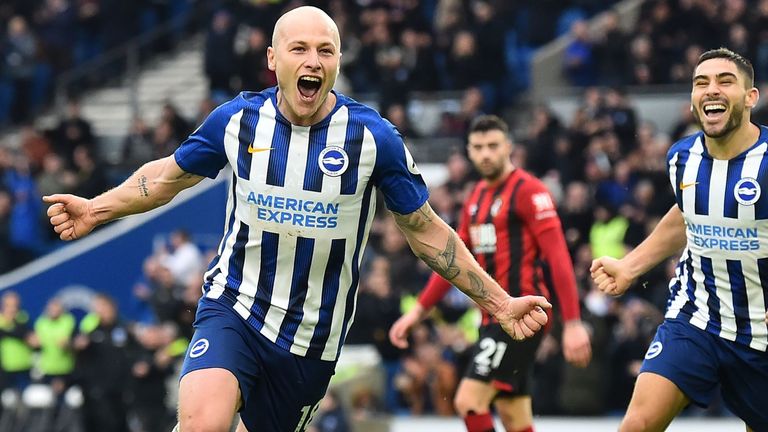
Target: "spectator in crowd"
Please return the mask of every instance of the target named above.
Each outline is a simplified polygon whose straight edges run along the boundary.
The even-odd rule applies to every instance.
[[[629,40],[628,36],[621,27],[619,13],[613,10],[609,10],[604,13],[601,23],[601,27],[593,46],[594,50],[596,68],[601,84],[609,86],[622,86],[627,84],[627,77],[629,72],[628,55],[627,48]]]
[[[392,123],[398,130],[404,138],[414,138],[418,137],[418,133],[416,132],[411,124],[406,108],[402,103],[393,103],[387,107],[384,117]]]
[[[166,124],[170,126],[173,139],[177,141],[177,142],[183,140],[190,133],[192,129],[188,121],[180,114],[178,109],[174,104],[167,100],[163,105],[159,124]]]
[[[380,355],[385,373],[384,407],[387,412],[395,413],[399,407],[397,395],[394,385],[394,378],[400,368],[400,351],[392,345],[387,337],[388,330],[400,315],[400,297],[391,285],[389,263],[386,258],[378,257],[372,260],[369,270],[361,286],[356,311],[357,317],[351,329],[348,338],[349,343],[365,343],[374,345]]]
[[[589,232],[593,222],[592,203],[589,189],[586,183],[574,181],[569,183],[566,190],[565,198],[559,209],[561,219],[563,222],[563,229],[570,253],[573,257],[580,246],[589,243]]]
[[[403,63],[408,71],[409,79],[409,87],[416,91],[433,91],[438,89],[440,85],[440,80],[435,78],[441,74],[438,71],[433,54],[434,48],[431,34],[414,28],[407,28],[402,31],[400,38],[400,44],[402,48],[403,59]]]
[[[158,322],[175,321],[181,311],[181,301],[184,291],[184,285],[178,282],[171,271],[161,260],[151,256],[145,263],[145,274],[147,278],[147,285],[139,284],[135,289],[134,293],[139,299],[148,303],[152,309],[154,321]]]
[[[458,371],[455,364],[443,356],[443,348],[439,345],[431,331],[425,325],[414,328],[411,352],[402,359],[402,369],[395,378],[395,384],[399,390],[410,413],[415,415],[434,414],[445,416],[453,415],[454,411],[452,402],[458,382]]]
[[[3,381],[2,387],[22,391],[30,382],[30,373],[33,363],[32,350],[29,343],[32,339],[32,330],[30,326],[28,313],[21,309],[21,297],[14,291],[6,291],[0,300],[0,369]]]
[[[39,216],[41,212],[41,205],[35,183],[28,160],[21,155],[16,155],[12,158],[13,164],[5,173],[5,184],[12,196],[14,205],[11,211],[10,220],[10,244],[13,249],[11,262],[13,267],[19,266],[30,261],[39,254],[43,246],[43,239],[42,228],[39,224]]]
[[[158,251],[160,263],[169,270],[172,276],[178,284],[184,284],[190,274],[196,274],[202,269],[203,263],[202,259],[203,257],[198,246],[193,243],[189,233],[183,229],[178,229],[171,232],[169,240],[170,250],[162,249]]]
[[[82,389],[84,394],[83,417],[85,432],[101,432],[105,431],[128,432],[126,399],[126,389],[129,388],[131,350],[135,349],[135,343],[128,326],[119,319],[117,306],[111,298],[103,294],[96,294],[92,301],[91,312],[80,321],[78,333],[75,337],[73,345],[76,352],[76,362],[75,379]]]
[[[137,117],[133,119],[128,133],[123,140],[121,160],[127,171],[131,172],[148,161],[152,160],[154,153],[152,138],[152,131],[143,118]]]
[[[451,88],[457,90],[464,90],[470,87],[477,85],[482,75],[482,65],[479,58],[476,37],[470,30],[460,30],[454,37],[447,63],[447,69],[452,80]]]
[[[39,29],[41,48],[45,57],[49,59],[54,74],[60,73],[72,66],[72,56],[75,44],[76,26],[76,7],[72,1],[66,0],[45,0],[35,15],[35,24]]]
[[[29,120],[31,113],[31,105],[32,89],[37,51],[37,41],[34,35],[30,30],[26,19],[21,16],[14,16],[8,23],[5,37],[0,44],[0,61],[0,73],[10,80],[15,90],[14,103],[11,112],[11,120],[18,123]]]
[[[276,77],[273,71],[268,70],[266,57],[264,54],[268,45],[267,36],[261,28],[253,27],[248,30],[247,45],[243,52],[239,54],[238,69],[239,86],[242,90],[251,91],[259,91],[277,84]]]
[[[168,388],[168,380],[174,372],[175,363],[181,359],[187,345],[186,341],[181,341],[180,346],[176,341],[176,324],[166,323],[134,327],[133,331],[135,335],[137,346],[135,353],[130,360],[130,369],[131,377],[130,390],[132,401],[130,405],[132,414],[138,423],[139,430],[147,432],[164,432],[170,430],[175,422],[175,417],[167,402]]]
[[[618,209],[602,203],[599,203],[594,209],[594,221],[589,234],[591,248],[594,256],[610,256],[616,258],[620,258],[624,256],[626,252],[626,247],[624,243],[624,237],[629,224],[625,217],[618,213]]]
[[[72,375],[75,365],[75,356],[72,347],[72,343],[76,328],[76,322],[74,316],[65,309],[60,299],[55,297],[48,301],[44,313],[34,322],[34,334],[31,345],[35,348],[40,350],[40,355],[37,361],[37,368],[42,375],[42,381],[50,385],[59,404],[63,398],[64,392],[71,383]]]
[[[82,117],[80,101],[73,99],[67,103],[64,117],[60,121],[55,131],[54,140],[54,150],[63,157],[71,166],[74,165],[74,154],[77,147],[83,146],[93,152],[97,151],[96,141],[92,131],[91,123]]]
[[[231,81],[236,73],[237,63],[234,48],[234,41],[237,29],[233,21],[231,13],[225,10],[220,10],[215,13],[211,24],[211,28],[206,37],[205,52],[205,72],[209,80],[209,89],[215,100],[223,100],[228,99],[232,93]]]
[[[593,85],[595,82],[595,62],[592,43],[589,33],[589,28],[587,23],[582,20],[577,20],[572,24],[571,31],[572,40],[566,48],[563,60],[565,74],[571,85],[582,87]]]
[[[91,149],[82,145],[74,148],[73,161],[77,183],[74,192],[82,196],[92,197],[96,196],[107,189],[109,185],[109,181],[102,165],[98,163]]]

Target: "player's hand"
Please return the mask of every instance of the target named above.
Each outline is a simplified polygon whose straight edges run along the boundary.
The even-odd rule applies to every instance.
[[[609,257],[601,257],[594,260],[590,268],[591,276],[598,289],[605,294],[613,296],[619,296],[625,293],[633,281],[633,277],[630,277],[626,269],[619,260]]]
[[[389,331],[389,339],[392,345],[401,349],[407,348],[409,344],[407,338],[410,332],[421,320],[424,313],[423,307],[417,303],[410,311],[399,318],[392,326]]]
[[[47,210],[47,214],[54,229],[61,239],[66,241],[73,240],[80,238],[91,232],[98,224],[97,219],[92,215],[89,200],[77,196],[66,194],[56,194],[43,197],[43,201],[51,204]]]
[[[592,354],[591,349],[590,338],[588,330],[580,320],[573,320],[564,324],[562,341],[563,353],[566,360],[575,366],[583,368],[589,364]]]
[[[499,322],[502,327],[514,340],[521,340],[534,336],[548,321],[548,317],[544,309],[548,309],[553,306],[542,296],[526,296],[524,297],[509,297],[499,308],[493,315]]]
[[[765,323],[768,324],[768,309],[766,312],[765,319]]]

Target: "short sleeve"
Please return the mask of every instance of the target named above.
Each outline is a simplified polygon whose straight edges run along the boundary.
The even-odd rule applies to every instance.
[[[414,160],[396,129],[388,121],[381,119],[382,125],[376,130],[372,131],[376,142],[377,150],[375,167],[372,179],[377,188],[382,192],[388,209],[401,214],[409,214],[419,209],[428,199],[428,191],[421,174]]]
[[[231,102],[215,109],[203,122],[177,149],[174,154],[175,159],[180,168],[186,172],[211,178],[215,178],[220,170],[226,166],[228,162],[224,146],[224,137],[226,128],[235,108]]]
[[[525,182],[518,194],[515,209],[518,216],[524,221],[526,226],[532,231],[534,235],[538,235],[547,230],[553,228],[561,228],[561,223],[552,196],[546,188],[543,183],[535,180],[530,180]]]

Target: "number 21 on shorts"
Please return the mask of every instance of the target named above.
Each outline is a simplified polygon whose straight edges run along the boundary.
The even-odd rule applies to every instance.
[[[507,348],[507,344],[505,342],[497,341],[491,338],[484,338],[478,343],[481,350],[475,357],[475,362],[479,365],[493,369],[498,368]]]
[[[307,429],[320,405],[322,398],[320,402],[319,400],[314,406],[310,405],[307,405],[301,408],[301,418],[294,432],[303,432]]]

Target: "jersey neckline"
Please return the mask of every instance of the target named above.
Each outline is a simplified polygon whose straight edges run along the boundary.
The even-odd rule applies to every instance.
[[[744,157],[751,151],[758,146],[764,143],[768,142],[768,127],[755,123],[750,123],[756,125],[760,129],[760,133],[756,141],[743,151],[732,158],[726,160],[736,160]],[[700,131],[697,138],[701,140],[702,154],[705,157],[709,159],[716,160],[709,152],[707,146],[705,142],[705,136],[703,131]]]
[[[323,119],[316,123],[308,126],[302,126],[291,123],[279,110],[276,96],[279,89],[278,86],[274,86],[265,91],[275,107],[276,119],[277,120],[293,127],[300,128],[307,128],[307,129],[320,127],[328,124],[333,116],[342,106],[346,104],[346,97],[332,89],[330,90],[336,97],[336,102],[333,108]]]

